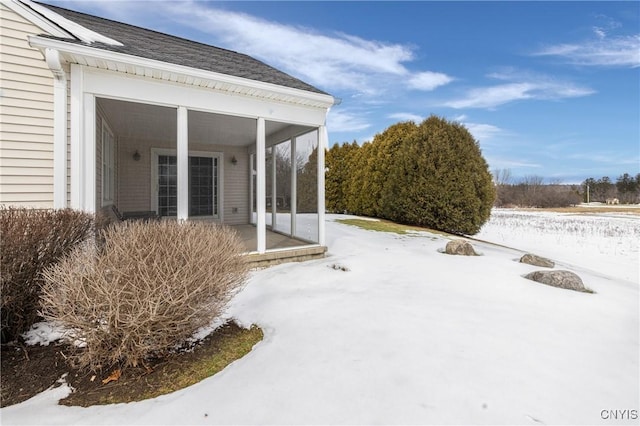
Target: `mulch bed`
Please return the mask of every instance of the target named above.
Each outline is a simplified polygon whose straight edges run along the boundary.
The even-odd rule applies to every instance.
[[[51,387],[60,386],[61,378],[66,374],[65,380],[75,391],[59,402],[64,405],[87,406],[108,403],[112,401],[135,401],[151,390],[164,388],[166,378],[175,376],[199,359],[209,358],[215,355],[222,339],[242,333],[243,329],[233,322],[229,322],[204,339],[195,346],[192,351],[179,353],[149,364],[152,370],[131,367],[124,369],[119,380],[103,384],[102,380],[110,376],[111,369],[95,376],[92,372],[75,370],[69,367],[65,360],[65,353],[69,353],[69,346],[62,344],[51,344],[47,346],[25,346],[19,343],[2,345],[0,361],[1,365],[1,375],[0,388],[1,392],[0,407],[5,407],[22,402]]]

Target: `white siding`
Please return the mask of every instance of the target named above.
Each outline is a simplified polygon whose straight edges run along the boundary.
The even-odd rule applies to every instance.
[[[28,35],[43,34],[42,30],[6,7],[0,4],[0,89],[2,93],[2,101],[0,105],[0,204],[6,204],[48,208],[53,206],[53,78],[40,52],[28,46]]]

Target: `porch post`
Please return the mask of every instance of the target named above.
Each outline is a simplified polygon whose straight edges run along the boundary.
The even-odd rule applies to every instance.
[[[260,117],[257,120],[256,149],[257,195],[257,249],[258,253],[262,253],[266,252],[266,189],[266,178],[265,174],[266,170],[265,163],[266,128],[264,118]]]
[[[81,160],[83,164],[83,172],[81,176],[84,191],[82,203],[82,210],[91,213],[96,213],[96,187],[97,183],[96,176],[96,104],[94,95],[85,93],[83,96],[83,112],[84,132],[83,136],[84,144],[83,152],[84,156]]]
[[[189,208],[188,165],[188,109],[182,105],[177,108],[177,221],[188,220]]]
[[[318,141],[317,164],[317,183],[318,223],[318,243],[322,246],[326,245],[325,232],[325,150],[328,144],[328,135],[326,126],[323,125],[318,128]]]
[[[296,233],[296,229],[297,201],[297,174],[296,147],[296,143],[297,137],[293,137],[291,140],[291,194],[290,208],[291,220],[291,234],[292,238]]]
[[[83,110],[83,94],[82,96],[84,72],[82,66],[75,64],[71,64],[70,97],[71,116],[70,141],[70,186],[71,192],[70,207],[76,209],[82,209],[83,205],[82,200],[84,188],[83,163],[83,145],[81,141],[83,137],[83,125],[84,121],[82,116]]]

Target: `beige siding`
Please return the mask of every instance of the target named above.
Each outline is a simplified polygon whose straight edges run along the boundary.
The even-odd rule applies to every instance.
[[[154,141],[135,139],[121,137],[115,136],[119,140],[117,155],[118,166],[116,188],[118,195],[118,208],[122,211],[148,211],[156,209],[152,207],[151,192],[151,148],[172,148],[171,144]],[[133,161],[133,155],[137,148],[141,156],[140,161]]]
[[[67,110],[67,151],[66,156],[67,160],[67,164],[66,168],[67,172],[67,176],[66,180],[67,184],[67,199],[67,206],[71,206],[71,86],[70,82],[71,68],[70,64],[63,64],[63,68],[67,77]]]
[[[224,223],[231,225],[244,224],[248,223],[249,219],[249,155],[246,147],[230,147],[224,150],[224,162],[223,166],[224,174],[224,199],[223,203],[224,211]],[[237,160],[237,164],[232,164],[231,159],[234,154]]]
[[[4,6],[0,4],[0,88],[2,92],[2,101],[0,107],[0,204],[10,204],[37,207],[53,207],[53,78],[39,50],[29,47],[27,39],[29,35],[43,34],[42,30]]]

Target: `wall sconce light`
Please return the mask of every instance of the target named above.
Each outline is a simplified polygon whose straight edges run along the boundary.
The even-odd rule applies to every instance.
[[[133,160],[135,161],[139,161],[141,158],[141,154],[137,151],[139,150],[136,150],[133,155]]]
[[[236,155],[232,156],[231,161],[232,164],[235,165],[236,165],[238,161],[236,157],[234,156]]]

